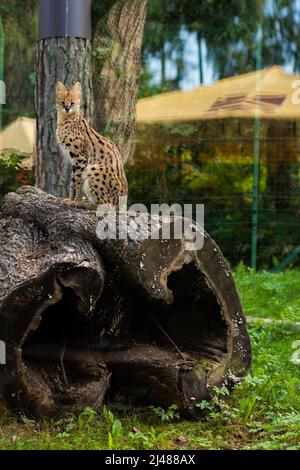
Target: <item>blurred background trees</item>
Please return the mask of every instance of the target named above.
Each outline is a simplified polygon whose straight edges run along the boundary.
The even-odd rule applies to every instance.
[[[300,71],[300,15],[299,0],[149,0],[142,49],[142,71],[139,89],[139,98],[167,91],[182,88],[185,79],[191,72],[191,66],[195,67],[195,62],[191,65],[188,51],[190,42],[197,43],[197,77],[201,83],[255,70],[255,37],[262,10],[264,11],[263,26],[262,66],[289,64],[292,73]],[[0,11],[4,27],[5,41],[5,79],[7,86],[7,105],[4,110],[4,124],[9,124],[18,114],[34,116],[35,53],[36,27],[36,0],[1,0]],[[92,19],[93,35],[96,43],[101,23],[115,4],[117,0],[92,0]],[[94,50],[94,84],[98,83],[102,57]]]
[[[7,105],[3,107],[3,126],[12,121],[18,116],[34,116],[35,61],[36,45],[36,29],[37,21],[35,0],[2,0],[0,4],[0,14],[2,18],[4,33],[4,78],[6,85],[7,95],[6,97]]]
[[[300,73],[300,0],[150,0],[141,2],[140,21],[134,22],[139,32],[136,38],[136,59],[132,81],[127,82],[128,72],[126,57],[130,44],[121,38],[125,30],[118,31],[118,16],[126,3],[136,3],[123,0],[92,0],[93,55],[92,65],[95,105],[94,123],[98,129],[116,139],[126,136],[129,143],[133,135],[133,105],[137,92],[139,98],[210,83],[218,79],[253,71],[256,67],[256,39],[258,27],[263,27],[261,67],[281,65],[290,73]],[[149,150],[148,135],[139,129],[136,140],[138,149],[133,165],[128,166],[131,199],[136,202],[163,201],[206,202],[207,228],[216,239],[227,257],[235,264],[241,259],[248,263],[250,246],[252,187],[252,149],[246,154],[239,123],[233,123],[225,128],[220,121],[213,131],[199,126],[197,132],[198,138],[189,145],[175,143],[175,134],[196,132],[192,124],[171,127],[168,142],[161,132],[160,148]],[[261,185],[259,247],[259,265],[266,267],[275,265],[299,243],[299,218],[298,209],[300,202],[299,186],[300,176],[299,153],[294,144],[299,128],[299,124],[275,122],[261,141],[268,159],[261,163]],[[7,87],[7,104],[3,108],[3,124],[7,125],[19,116],[35,116],[34,98],[36,39],[36,0],[1,0],[0,10],[5,36],[4,63],[4,77]],[[131,105],[126,108],[128,127],[116,125],[120,104],[125,109],[126,96],[123,100],[115,99],[116,82],[127,90]],[[126,54],[117,54],[116,69],[103,80],[103,69],[108,66],[111,71],[109,55],[103,53],[112,40],[117,42]],[[231,141],[235,147],[235,153],[226,157],[216,148],[215,139]],[[139,84],[136,79],[139,73],[138,58],[143,27],[144,31],[141,55],[141,74]],[[108,17],[114,21],[115,31],[107,29]],[[289,153],[298,156],[290,165],[286,165]],[[245,139],[253,139],[253,130],[250,126]],[[149,5],[144,26],[146,2]],[[236,151],[242,149],[237,159]],[[127,18],[132,14],[128,9]]]

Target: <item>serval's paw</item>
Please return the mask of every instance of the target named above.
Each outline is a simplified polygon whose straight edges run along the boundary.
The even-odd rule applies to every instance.
[[[70,205],[72,206],[76,205],[75,201],[69,198],[64,198],[60,200],[61,204]]]
[[[90,210],[94,210],[96,207],[96,205],[92,203],[87,200],[73,200],[66,198],[64,199],[62,199],[61,202],[62,204],[79,208],[89,209]]]

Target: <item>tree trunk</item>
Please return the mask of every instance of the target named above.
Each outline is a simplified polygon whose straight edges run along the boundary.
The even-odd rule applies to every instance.
[[[77,81],[82,82],[83,94],[82,111],[87,119],[91,122],[93,107],[91,73],[91,42],[85,39],[73,38],[52,38],[39,40],[37,48],[37,74],[36,97],[37,128],[35,174],[36,183],[39,188],[54,195],[66,197],[68,195],[71,166],[59,152],[56,137],[56,121],[55,86],[58,79],[68,87]]]
[[[186,239],[99,240],[96,230],[99,220],[93,211],[64,205],[57,199],[35,188],[27,187],[6,196],[0,230],[0,331],[7,348],[7,365],[0,368],[2,390],[12,405],[32,414],[53,414],[84,406],[99,406],[108,391],[111,401],[125,402],[134,400],[139,406],[149,404],[166,407],[176,403],[184,416],[196,416],[200,410],[195,406],[199,401],[210,399],[214,386],[229,385],[240,380],[250,366],[251,350],[242,309],[231,273],[218,247],[205,232],[204,247],[198,251],[189,251]],[[159,218],[161,226],[171,219]],[[125,216],[132,220],[133,212]]]
[[[94,77],[98,77],[98,82],[95,86],[95,105],[94,126],[102,133],[109,136],[119,148],[124,162],[128,160],[133,152],[133,140],[135,128],[135,113],[141,64],[141,52],[143,33],[147,8],[147,0],[117,0],[107,15],[97,26],[94,41],[94,48],[98,56],[95,60]]]

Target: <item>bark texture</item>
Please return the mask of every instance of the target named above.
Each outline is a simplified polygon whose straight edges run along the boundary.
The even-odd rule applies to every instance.
[[[33,414],[55,414],[87,405],[99,407],[105,396],[110,396],[108,400],[141,405],[151,404],[166,407],[176,403],[184,416],[196,416],[199,411],[195,403],[211,397],[212,387],[237,383],[250,367],[251,351],[242,308],[231,273],[218,247],[206,232],[203,249],[189,252],[187,240],[170,239],[100,240],[95,233],[100,220],[93,211],[62,204],[60,200],[35,188],[26,187],[6,196],[0,228],[0,322],[1,339],[7,344],[7,365],[0,368],[2,391],[13,406]],[[159,218],[160,226],[171,221],[164,218]],[[133,214],[128,212],[125,217],[132,220]]]
[[[124,162],[128,160],[133,152],[133,140],[135,128],[135,110],[137,98],[141,63],[141,53],[143,34],[148,0],[117,0],[104,19],[97,25],[94,39],[95,63],[94,75],[97,81],[95,85],[95,104],[94,127],[104,134],[109,136],[119,148]]]
[[[60,79],[68,88],[77,81],[81,81],[83,90],[82,110],[87,120],[91,121],[93,109],[91,74],[91,42],[87,40],[78,38],[51,38],[38,41],[37,49],[37,64],[36,103],[37,125],[35,174],[37,186],[53,195],[67,197],[71,167],[59,152],[56,137],[55,83]]]

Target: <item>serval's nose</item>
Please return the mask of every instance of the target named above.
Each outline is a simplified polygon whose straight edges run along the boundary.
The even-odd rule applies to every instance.
[[[72,107],[68,105],[64,105],[64,107],[67,113],[68,111],[69,113],[70,108]]]

